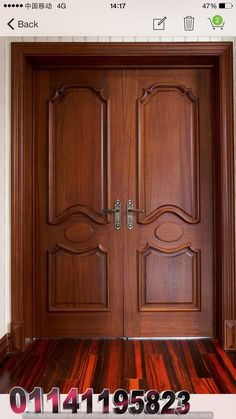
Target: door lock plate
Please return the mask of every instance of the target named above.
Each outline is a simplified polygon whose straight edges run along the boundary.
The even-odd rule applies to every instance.
[[[121,204],[120,200],[117,199],[114,203],[114,211],[115,209],[114,216],[114,226],[116,230],[119,230],[121,227]]]
[[[114,203],[113,206],[113,208],[107,208],[102,211],[108,214],[113,214],[114,216],[114,226],[116,230],[119,230],[121,227],[121,204],[120,200],[117,199]]]
[[[133,212],[129,210],[132,210],[133,208],[133,204],[132,200],[128,200],[127,203],[127,228],[130,230],[132,230],[134,226]]]

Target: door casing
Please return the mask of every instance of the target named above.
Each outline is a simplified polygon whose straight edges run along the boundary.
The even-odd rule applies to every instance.
[[[213,163],[214,195],[214,334],[225,350],[236,350],[236,283],[235,279],[234,184],[234,146],[233,123],[233,48],[231,42],[194,43],[12,43],[12,179],[11,196],[12,266],[12,312],[11,331],[12,349],[23,350],[33,338],[33,293],[37,291],[33,289],[34,266],[33,243],[34,197],[33,192],[32,169],[34,164],[32,139],[33,127],[32,121],[33,107],[33,98],[32,91],[34,72],[36,68],[61,67],[82,68],[86,67],[117,68],[139,68],[192,67],[211,68],[212,72],[214,103],[214,159]]]

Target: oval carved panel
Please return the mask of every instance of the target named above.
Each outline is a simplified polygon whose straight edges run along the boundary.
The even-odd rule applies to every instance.
[[[65,236],[69,241],[77,243],[81,243],[86,241],[90,239],[92,236],[94,232],[92,228],[87,224],[79,222],[75,223],[73,223],[69,225],[69,226],[65,231]]]
[[[179,240],[183,235],[183,231],[182,227],[177,224],[173,223],[163,223],[156,228],[155,232],[155,236],[160,240],[166,242],[170,242]]]

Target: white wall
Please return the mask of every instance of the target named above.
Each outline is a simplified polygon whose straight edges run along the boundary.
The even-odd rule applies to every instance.
[[[0,38],[0,84],[1,88],[0,95],[0,338],[9,331],[9,326],[11,317],[10,302],[11,295],[10,288],[10,46],[11,42],[36,42],[40,41],[49,42],[73,42],[71,41],[82,42],[90,41],[99,42],[141,42],[154,41],[158,42],[193,41],[220,41],[227,40],[234,42],[234,62],[236,63],[236,38],[224,38],[220,37],[202,38],[193,37],[191,38],[182,37],[177,38],[167,37],[114,37],[87,37],[73,38],[69,37],[49,38],[46,37],[34,38],[29,37],[25,38]],[[234,67],[234,80],[236,89],[236,65]],[[235,113],[236,111],[236,100],[235,102]]]

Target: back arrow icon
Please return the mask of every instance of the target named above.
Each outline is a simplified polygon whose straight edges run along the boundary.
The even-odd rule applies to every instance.
[[[14,28],[11,24],[14,20],[14,18],[12,18],[7,24],[13,31],[14,29]]]

